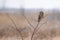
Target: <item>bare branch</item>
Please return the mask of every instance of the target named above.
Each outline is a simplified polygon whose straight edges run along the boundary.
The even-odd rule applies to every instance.
[[[45,21],[47,22],[45,22],[40,25],[41,26],[37,28],[38,30],[36,31],[40,30],[38,29],[45,24],[46,23],[47,23],[48,20]],[[48,15],[48,14],[44,17],[45,19]],[[43,21],[44,21],[44,20],[43,19]]]
[[[31,37],[31,40],[33,40],[33,37],[37,27],[38,27],[39,23],[39,21],[36,27],[35,27]]]
[[[44,16],[44,13],[41,11],[38,16],[38,22],[36,27],[35,27],[31,37],[31,40],[33,40],[33,37],[35,32],[38,27],[41,20]]]
[[[6,14],[7,16],[11,21],[14,25],[16,29],[19,33],[22,39],[23,40],[23,37],[21,32],[17,27],[16,23],[14,21],[9,15],[8,13]]]
[[[23,14],[24,17],[28,23],[33,29],[34,27],[29,21],[25,15]]]
[[[38,27],[39,23],[43,17],[44,19],[45,17],[46,19],[47,15],[44,17],[44,15],[43,11],[41,11],[38,16],[38,22],[37,20],[38,23],[36,27],[35,27],[31,37],[31,40],[33,40],[33,37],[36,30],[39,31],[36,29],[38,29],[43,25],[46,23],[48,22],[46,22],[41,24],[40,27]]]

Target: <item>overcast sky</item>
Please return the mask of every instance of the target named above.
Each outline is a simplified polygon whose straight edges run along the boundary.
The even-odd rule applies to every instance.
[[[60,0],[6,0],[5,7],[8,8],[20,8],[22,6],[25,8],[44,8],[48,9],[55,8],[60,8]],[[3,0],[0,0],[0,7],[4,6],[3,5]]]

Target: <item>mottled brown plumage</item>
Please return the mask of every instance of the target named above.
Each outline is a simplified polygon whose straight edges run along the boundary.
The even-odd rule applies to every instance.
[[[44,19],[44,12],[42,11],[41,10],[38,16],[38,22],[40,22],[43,17]]]

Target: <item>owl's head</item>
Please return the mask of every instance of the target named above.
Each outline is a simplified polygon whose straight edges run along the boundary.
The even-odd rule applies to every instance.
[[[44,12],[42,11],[40,11],[39,15],[43,18],[44,18]]]
[[[39,11],[41,12],[39,13],[41,16],[45,14],[44,13],[43,11]]]

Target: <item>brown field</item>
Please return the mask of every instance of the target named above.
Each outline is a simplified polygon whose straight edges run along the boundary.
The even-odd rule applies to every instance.
[[[37,24],[37,15],[39,14],[34,14],[34,11],[33,14],[27,14],[25,15],[29,21],[34,27],[34,28],[32,27],[24,17],[25,16],[23,16],[20,14],[15,13],[17,14],[10,14],[9,12],[7,16],[7,14],[2,12],[1,14],[0,12],[0,40],[21,40],[21,35],[20,34],[16,29],[17,26],[18,30],[20,30],[22,34],[24,40],[31,40],[31,35],[33,31],[33,29],[34,29]],[[33,39],[34,40],[60,40],[60,21],[58,20],[52,20],[51,22],[49,18],[47,18],[51,15],[47,15],[49,16],[45,18],[40,22],[39,26],[35,32]],[[14,22],[13,24],[12,20],[9,18],[12,18]],[[16,28],[15,26],[16,24]],[[14,25],[14,23],[15,23],[15,24]],[[44,23],[44,24],[43,25],[43,23]],[[41,27],[41,25],[42,25],[42,26]],[[39,27],[40,27],[40,28],[39,29]]]

